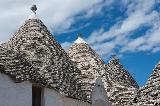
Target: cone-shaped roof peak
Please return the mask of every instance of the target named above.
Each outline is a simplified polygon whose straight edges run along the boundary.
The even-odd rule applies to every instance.
[[[80,33],[79,32],[77,40],[73,43],[78,43],[78,44],[82,43],[86,43],[84,39],[82,38],[82,34]]]
[[[11,72],[10,72],[12,75],[12,70],[17,72],[15,75],[19,74],[19,70],[23,70],[21,73],[23,77],[21,79],[31,80],[32,81],[37,83],[37,82],[47,87],[56,89],[56,90],[65,95],[71,97],[85,101],[86,101],[86,95],[88,94],[82,93],[81,87],[79,85],[79,80],[76,79],[81,79],[80,75],[81,75],[80,71],[75,67],[73,62],[69,59],[67,54],[63,49],[59,43],[55,40],[53,36],[48,29],[41,20],[34,17],[33,17],[29,19],[25,21],[25,22],[18,30],[10,40],[3,45],[6,49],[14,51],[16,51],[16,55],[23,54],[22,58],[26,59],[27,62],[26,62],[22,64],[15,62],[14,61],[18,61],[19,59],[20,63],[23,59],[17,57],[16,59],[12,59],[14,57],[9,55],[5,57],[3,56],[8,51],[4,51],[3,55],[0,49],[0,58],[7,58],[10,56],[13,61],[13,62],[15,66],[14,67],[19,67],[15,70],[12,69],[16,68],[12,68]],[[36,6],[34,6],[30,9],[33,11],[33,15],[36,16]],[[0,59],[0,63],[3,63],[2,59]],[[25,67],[24,64],[29,64],[29,65]],[[6,60],[8,63],[12,63],[10,61]],[[33,69],[31,69],[27,67],[31,67],[32,65]],[[26,71],[27,75],[23,72]],[[26,69],[23,69],[23,65],[24,67]],[[29,75],[31,77],[26,77]],[[3,71],[7,72],[6,70]]]
[[[119,60],[117,55],[116,54],[112,54],[112,55],[111,59],[114,60]]]
[[[37,6],[35,5],[34,4],[31,8],[32,12],[28,19],[38,19],[38,17],[36,13],[37,9]]]
[[[111,79],[113,79],[118,83],[123,86],[138,88],[139,87],[137,83],[133,77],[131,75],[124,67],[120,62],[118,56],[114,54],[112,54],[111,60],[109,62],[106,66],[106,69],[110,74]]]
[[[159,61],[156,66],[156,67],[160,69],[160,61]]]

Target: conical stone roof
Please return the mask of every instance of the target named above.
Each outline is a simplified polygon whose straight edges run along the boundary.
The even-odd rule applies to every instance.
[[[107,71],[106,71],[110,77],[112,79],[121,85],[128,87],[140,88],[139,87],[137,83],[134,79],[130,74],[123,66],[119,61],[118,57],[115,55],[114,54],[108,64],[106,64],[106,67],[105,65]]]
[[[87,101],[85,93],[84,94],[81,90],[80,83],[80,78],[81,72],[74,66],[73,62],[69,59],[67,54],[62,48],[59,43],[57,43],[55,39],[51,33],[49,32],[47,28],[40,19],[33,17],[35,18],[30,18],[27,20],[25,22],[14,35],[9,41],[3,44],[3,48],[5,48],[10,51],[17,52],[15,53],[23,54],[23,56],[17,58],[18,61],[22,59],[22,58],[27,61],[22,66],[26,63],[30,63],[26,66],[29,67],[33,67],[33,70],[29,68],[26,70],[22,70],[26,72],[23,72],[30,76],[30,78],[26,78],[26,76],[24,76],[22,72],[19,73],[24,77],[20,79],[26,79],[31,80],[31,79],[36,82],[40,83],[48,87],[53,88],[57,90],[61,93],[67,96],[85,101]],[[15,63],[14,65],[15,71],[19,70],[17,65],[20,65]],[[1,60],[0,63],[4,66],[3,62]],[[31,71],[36,71],[36,74]],[[7,58],[9,57],[6,57],[6,61],[8,61]],[[8,56],[11,54],[5,54]],[[7,72],[7,69],[3,71]],[[1,56],[0,58],[2,58],[3,54]],[[16,75],[15,73],[15,77],[17,77]],[[34,73],[32,74],[29,73]]]
[[[108,64],[105,65],[105,68],[106,70],[104,75],[105,77],[104,81],[105,87],[111,102],[112,102],[112,105],[117,106],[126,106],[129,102],[130,100],[134,98],[135,95],[138,90],[138,85],[131,75],[129,74],[127,70],[124,69],[123,65],[120,64],[118,57],[117,57],[114,55],[111,59]]]
[[[113,104],[114,105],[118,104],[119,101],[123,102],[120,104],[122,104],[130,99],[130,96],[132,96],[136,90],[138,86],[136,83],[126,70],[123,69],[122,65],[116,62],[117,61],[113,59],[106,65],[103,61],[93,49],[84,41],[82,37],[78,37],[78,38],[75,42],[70,48],[68,54],[71,60],[75,62],[79,70],[81,70],[82,74],[84,77],[82,80],[84,88],[85,89],[81,88],[85,91],[88,91],[88,97],[90,97],[90,94],[93,88],[94,83],[95,85],[95,80],[98,76],[102,76],[102,79],[104,83],[104,86],[109,97]]]
[[[69,57],[72,61],[76,63],[76,67],[77,66],[80,71],[81,69],[82,77],[83,77],[82,82],[83,82],[82,89],[83,90],[88,93],[86,94],[89,96],[86,96],[90,99],[92,89],[94,85],[95,81],[97,78],[97,77],[102,75],[103,73],[104,75],[105,70],[103,66],[103,61],[99,58],[98,54],[96,54],[94,50],[92,50],[88,44],[84,41],[82,37],[78,37],[78,38],[75,42],[69,49],[68,53]]]
[[[36,11],[35,7],[33,8],[34,12],[25,22],[14,35],[9,41],[0,46],[0,72],[11,76],[14,80],[18,82],[25,81],[31,81],[56,90],[65,95],[70,97],[84,101],[90,102],[91,96],[91,92],[94,85],[97,77],[102,76],[102,80],[108,96],[110,100],[114,106],[160,106],[160,77],[160,63],[158,63],[152,74],[147,82],[146,86],[143,87],[138,90],[138,86],[136,82],[128,72],[123,67],[119,62],[119,59],[114,57],[110,60],[108,64],[105,64],[95,51],[90,48],[88,44],[84,41],[82,37],[79,37],[71,47],[68,54],[66,53],[48,30],[46,26],[43,23],[37,16],[35,12]]]
[[[83,38],[79,35],[78,36],[78,37],[76,41],[73,43],[81,44],[82,43],[86,43]]]
[[[158,63],[153,71],[153,72],[149,78],[145,86],[140,89],[133,101],[132,100],[131,106],[137,106],[138,103],[141,106],[160,106],[160,63]]]

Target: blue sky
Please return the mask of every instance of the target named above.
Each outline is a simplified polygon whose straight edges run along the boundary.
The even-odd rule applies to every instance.
[[[77,37],[77,33],[83,33],[83,37],[88,43],[100,56],[107,64],[112,54],[117,54],[120,59],[120,61],[136,80],[140,86],[143,86],[150,75],[153,69],[160,59],[160,0],[97,0],[39,0],[35,1],[38,7],[37,13],[39,17],[45,24],[54,35],[58,42],[60,42],[64,49],[67,51],[68,47],[72,44]],[[0,11],[2,15],[0,17],[0,43],[7,41],[18,28],[22,25],[29,15],[31,13],[29,9],[32,4],[33,4],[33,0],[15,0],[14,2],[11,0],[7,0],[3,1],[0,1]]]

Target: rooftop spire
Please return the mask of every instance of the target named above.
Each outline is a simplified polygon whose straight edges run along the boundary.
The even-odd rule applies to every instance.
[[[86,43],[82,37],[82,33],[78,33],[77,35],[78,37],[76,41],[73,43],[80,43],[78,44],[82,43]]]
[[[83,36],[83,34],[82,33],[78,33],[77,36],[82,38]]]
[[[111,59],[109,62],[116,64],[118,64],[119,63],[119,59],[116,54],[112,54]]]
[[[160,60],[156,66],[157,67],[160,69]]]
[[[112,54],[112,60],[119,60],[116,54]]]
[[[29,19],[38,19],[37,14],[36,16],[37,6],[35,4],[31,7],[32,13],[29,17]]]
[[[35,6],[34,4],[31,8],[31,9],[36,15],[37,8],[36,4]]]

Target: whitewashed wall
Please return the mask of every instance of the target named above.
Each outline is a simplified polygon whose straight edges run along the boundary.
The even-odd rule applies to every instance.
[[[8,76],[0,73],[0,106],[32,106],[32,84],[28,82],[18,83],[13,82]],[[90,104],[82,102],[77,100],[62,96],[61,94],[51,89],[45,88],[44,91],[44,95],[43,106],[91,106]]]
[[[96,79],[96,82],[92,92],[92,102],[93,106],[112,106],[111,103],[110,103],[106,92],[101,78],[100,77]]]
[[[45,89],[44,93],[45,99],[45,106],[91,106],[91,105],[87,103],[81,102],[77,100],[62,96],[62,95],[55,91],[49,89]]]
[[[5,75],[0,73],[0,106],[32,106],[32,87],[30,83],[29,82],[19,83],[14,83],[9,77]]]

